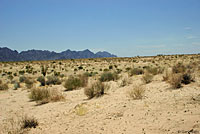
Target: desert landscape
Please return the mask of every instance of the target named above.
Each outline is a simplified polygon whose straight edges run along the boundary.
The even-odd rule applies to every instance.
[[[72,59],[66,60],[37,61],[17,62],[1,62],[0,77],[1,75],[0,86],[0,133],[3,134],[63,134],[151,134],[200,134],[200,55],[194,54],[192,55],[161,55],[149,57],[117,58]]]

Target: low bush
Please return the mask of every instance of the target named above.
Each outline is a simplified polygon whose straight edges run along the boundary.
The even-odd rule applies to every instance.
[[[61,84],[61,80],[56,76],[48,76],[47,79],[46,84],[49,85],[60,85]]]
[[[84,89],[84,94],[89,98],[87,99],[92,99],[94,97],[99,97],[103,95],[106,89],[107,91],[109,88],[109,86],[104,84],[104,83],[98,81],[98,82],[93,83],[91,86]]]
[[[19,82],[15,82],[14,85],[14,90],[18,90],[16,89],[20,88],[20,83]]]
[[[45,86],[46,81],[45,83],[45,77],[43,76],[41,76],[37,78],[37,82],[38,80],[41,84],[41,86]]]
[[[182,75],[180,74],[171,74],[169,78],[168,83],[173,87],[171,88],[177,89],[181,87]]]
[[[56,90],[52,90],[45,88],[36,88],[32,89],[30,94],[29,97],[32,101],[35,101],[40,104],[44,104],[49,102],[51,101],[55,102],[57,101],[64,100],[64,96],[59,92]]]
[[[87,86],[88,82],[88,77],[85,75],[79,75],[78,77],[70,76],[65,82],[64,86],[66,89],[66,91],[70,91],[76,89],[80,87],[84,87]]]
[[[112,81],[113,79],[113,81],[118,79],[119,78],[117,73],[113,72],[115,73],[108,72],[104,72],[101,76],[99,80],[102,82],[108,81]]]
[[[140,75],[144,73],[143,69],[139,68],[133,68],[129,70],[129,76],[138,75]]]
[[[19,79],[20,82],[25,82],[26,79],[28,79],[24,76],[20,76]]]
[[[7,90],[8,90],[9,87],[8,86],[6,83],[1,83],[0,86],[0,91]]]
[[[22,121],[22,127],[23,129],[32,128],[36,128],[38,125],[38,121],[33,117],[31,117],[25,116],[23,120]]]

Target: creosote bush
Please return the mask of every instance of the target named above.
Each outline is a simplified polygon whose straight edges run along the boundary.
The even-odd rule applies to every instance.
[[[23,120],[22,121],[22,127],[23,129],[32,128],[36,128],[38,125],[39,124],[37,120],[33,117],[31,117],[25,116]]]
[[[84,89],[84,94],[89,98],[87,99],[92,99],[94,97],[99,97],[103,95],[104,95],[105,90],[108,90],[110,87],[107,85],[99,81],[94,83],[91,85],[91,86]]]
[[[126,93],[128,94],[128,95],[131,99],[136,100],[142,99],[144,96],[145,91],[143,86],[140,86],[138,85],[134,87]]]
[[[47,79],[46,84],[49,85],[60,85],[61,84],[61,80],[56,76],[48,76]]]
[[[66,91],[70,91],[78,88],[87,86],[88,82],[88,76],[86,75],[79,75],[78,77],[70,76],[65,82],[64,86],[66,89]]]
[[[101,74],[101,76],[99,80],[102,82],[108,81],[112,81],[113,79],[113,81],[118,79],[119,78],[117,73],[113,72],[115,73],[109,72],[103,72],[105,73]]]
[[[143,69],[139,68],[131,68],[129,71],[129,76],[138,75],[140,75],[144,73]]]
[[[38,80],[41,84],[41,86],[45,86],[46,81],[45,83],[45,77],[43,76],[41,76],[37,78],[37,82]]]

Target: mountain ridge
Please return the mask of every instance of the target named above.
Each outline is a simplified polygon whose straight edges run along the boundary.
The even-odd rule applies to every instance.
[[[91,58],[96,58],[113,57],[117,57],[116,55],[110,54],[111,53],[105,51],[101,52],[94,53],[88,49],[86,49],[82,51],[73,51],[69,49],[66,50],[61,52],[57,52],[46,50],[37,50],[33,49],[25,51],[18,52],[17,50],[13,50],[7,47],[0,47],[0,60],[1,62],[10,61],[33,61],[50,60],[57,60],[70,59],[74,59]]]

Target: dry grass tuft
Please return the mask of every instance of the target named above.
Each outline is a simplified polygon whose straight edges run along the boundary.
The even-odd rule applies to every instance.
[[[142,78],[142,81],[146,84],[150,83],[150,81],[151,83],[153,79],[153,75],[149,73],[145,73]]]
[[[126,93],[128,94],[128,95],[131,99],[136,100],[142,99],[144,96],[145,91],[143,86],[140,86],[138,85],[134,87]]]
[[[59,90],[52,90],[45,88],[35,88],[33,89],[32,89],[30,94],[29,97],[32,101],[36,101],[39,104],[43,104],[47,103],[51,101],[54,102],[61,101],[65,99],[63,95],[59,92],[57,91]]]

